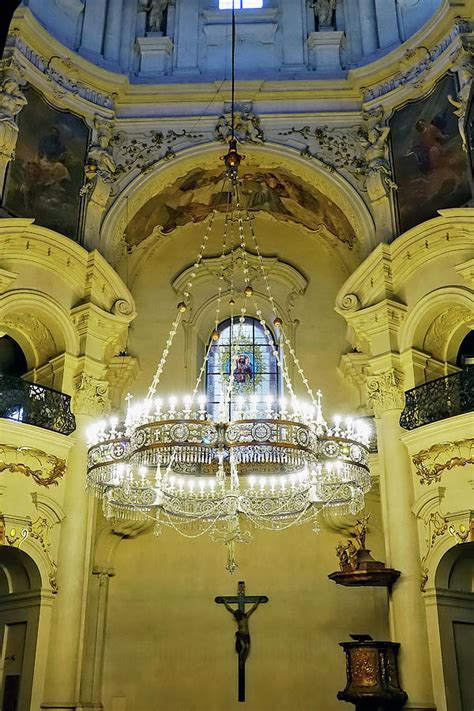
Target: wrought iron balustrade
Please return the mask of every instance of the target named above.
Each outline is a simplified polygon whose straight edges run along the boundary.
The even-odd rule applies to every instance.
[[[4,418],[22,422],[67,435],[71,434],[76,428],[75,418],[70,409],[70,396],[38,384],[32,383],[16,377],[0,374],[0,418]]]
[[[474,411],[474,368],[466,368],[466,369],[448,376],[431,381],[405,392],[405,406],[400,419],[400,425],[408,431],[424,425],[468,412]]]

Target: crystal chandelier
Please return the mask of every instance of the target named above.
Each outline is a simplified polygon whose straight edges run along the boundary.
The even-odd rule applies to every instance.
[[[180,323],[190,303],[192,290],[213,230],[219,229],[215,208],[211,214],[184,293],[184,300],[180,302],[155,374],[144,401],[137,403],[128,395],[125,417],[115,416],[92,425],[89,436],[87,487],[103,500],[103,512],[108,520],[152,521],[157,535],[164,524],[191,538],[207,533],[227,545],[227,570],[235,571],[235,543],[248,542],[251,527],[279,530],[310,521],[318,531],[317,516],[324,509],[355,514],[364,507],[364,494],[371,488],[368,462],[370,430],[363,421],[336,419],[332,426],[323,417],[321,391],[313,394],[278,312],[253,226],[253,221],[240,202],[238,170],[241,160],[234,134],[234,66],[233,62],[231,138],[226,156],[221,193],[226,199],[220,266],[217,276],[215,326],[192,393],[183,397],[163,396],[158,387]],[[234,374],[231,366],[245,347],[243,334],[249,309],[255,313],[282,378],[285,398],[259,398],[258,393],[248,394]],[[221,390],[218,404],[208,402],[202,388],[206,366],[221,336],[218,329],[223,301],[227,296],[230,319],[235,335],[231,343],[230,365],[220,365]],[[250,250],[257,257],[259,275],[263,282],[277,337],[275,341],[252,288],[248,258]],[[225,292],[224,268],[237,252],[243,261],[244,289],[236,289],[231,275],[230,289]],[[307,396],[297,398],[287,362],[293,362]],[[235,42],[235,21],[233,17],[233,58]]]

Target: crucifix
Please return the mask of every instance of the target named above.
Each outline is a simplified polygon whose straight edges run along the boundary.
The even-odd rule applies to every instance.
[[[257,608],[259,604],[268,602],[268,596],[245,596],[245,581],[238,581],[238,587],[237,596],[220,596],[215,598],[215,602],[219,604],[224,604],[225,608],[232,614],[237,624],[238,629],[235,634],[236,639],[235,644],[235,649],[238,655],[238,702],[245,702],[245,665],[250,649],[250,645],[249,618]],[[252,607],[246,613],[245,604],[253,603]],[[237,609],[232,609],[231,604],[237,604]]]

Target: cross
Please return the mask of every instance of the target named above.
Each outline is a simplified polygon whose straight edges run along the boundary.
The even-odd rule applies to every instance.
[[[237,623],[238,629],[235,635],[236,639],[235,646],[236,651],[239,657],[238,662],[238,702],[245,702],[245,663],[250,650],[250,637],[248,621],[250,616],[255,611],[259,604],[268,602],[268,596],[245,596],[245,581],[239,581],[238,584],[237,596],[219,596],[215,598],[215,602],[219,604],[224,604],[225,608],[231,613]],[[252,602],[253,604],[249,611],[245,612],[245,605]],[[237,609],[233,609],[229,604],[237,604]]]

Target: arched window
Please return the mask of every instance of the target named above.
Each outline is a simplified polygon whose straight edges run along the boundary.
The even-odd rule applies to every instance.
[[[280,395],[280,374],[277,360],[273,354],[275,343],[272,336],[272,344],[269,345],[268,339],[262,326],[257,319],[247,316],[242,324],[238,318],[228,319],[218,325],[219,339],[211,345],[206,368],[206,391],[209,413],[217,414],[218,405],[221,400],[221,394],[230,388],[229,406],[231,415],[238,397],[254,397],[257,404],[266,405],[270,397],[274,402]]]

